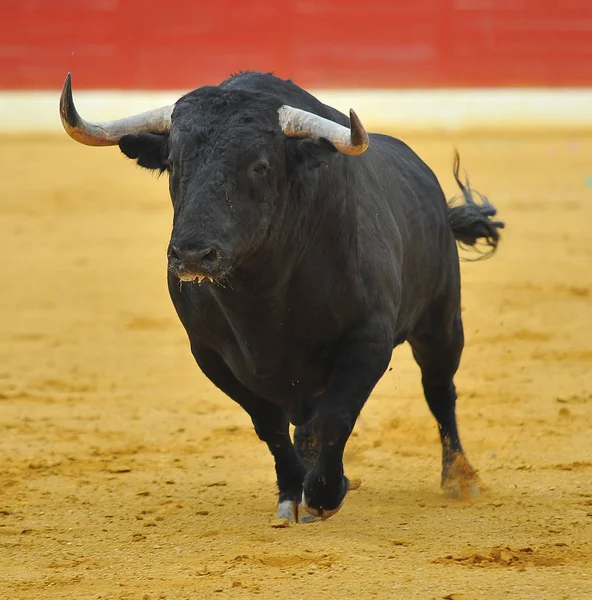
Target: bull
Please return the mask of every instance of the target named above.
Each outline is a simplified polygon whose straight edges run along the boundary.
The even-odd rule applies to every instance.
[[[497,246],[502,222],[492,220],[497,211],[482,195],[477,203],[469,185],[461,183],[457,154],[453,171],[462,193],[462,203],[448,203],[434,173],[405,143],[389,135],[368,134],[353,109],[347,116],[320,101],[289,80],[258,72],[241,72],[216,85],[197,88],[170,106],[114,121],[93,124],[81,118],[73,103],[70,74],[66,79],[60,102],[61,119],[67,133],[79,143],[94,146],[118,145],[122,152],[145,168],[168,174],[174,222],[168,250],[168,287],[176,312],[188,335],[192,354],[206,377],[248,413],[259,438],[266,443],[274,459],[279,492],[278,517],[299,521],[328,518],[340,509],[350,486],[343,467],[344,449],[360,411],[389,364],[393,348],[407,341],[420,368],[425,397],[438,425],[442,449],[441,487],[452,496],[478,489],[478,476],[464,455],[455,415],[456,393],[454,381],[463,348],[458,241],[469,245],[485,244],[491,254]],[[291,440],[290,423],[296,427]]]

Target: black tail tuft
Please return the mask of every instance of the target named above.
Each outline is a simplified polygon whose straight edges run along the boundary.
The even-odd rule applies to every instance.
[[[475,260],[487,258],[495,252],[499,241],[500,235],[498,230],[504,228],[504,222],[491,220],[496,215],[497,211],[487,198],[475,190],[471,190],[468,178],[465,173],[466,183],[461,182],[459,175],[460,161],[458,151],[455,150],[454,171],[454,177],[463,195],[453,197],[448,204],[449,222],[455,237],[461,244],[469,246],[478,251],[481,256]],[[486,250],[480,250],[479,242],[482,238],[485,242]],[[473,195],[477,195],[482,203],[475,202]],[[463,198],[464,203],[457,205],[455,204]]]

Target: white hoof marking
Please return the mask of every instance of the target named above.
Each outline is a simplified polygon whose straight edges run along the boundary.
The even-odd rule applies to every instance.
[[[311,514],[307,514],[303,506],[289,500],[278,503],[278,519],[285,519],[291,522],[298,523],[309,523],[318,520],[318,518]]]

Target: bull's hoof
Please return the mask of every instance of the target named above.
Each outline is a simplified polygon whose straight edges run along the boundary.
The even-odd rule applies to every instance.
[[[309,523],[317,520],[317,517],[307,512],[306,508],[303,505],[291,500],[285,500],[278,503],[278,520],[285,520],[296,523]]]
[[[446,497],[453,499],[466,500],[475,498],[480,495],[479,478],[477,473],[472,467],[466,458],[463,454],[456,453],[453,460],[443,473],[442,482],[442,488]]]
[[[309,482],[305,479],[302,503],[303,508],[315,517],[324,520],[328,519],[340,510],[345,500],[349,487],[349,480],[343,475],[341,484],[333,487],[327,485],[323,478],[316,478]]]

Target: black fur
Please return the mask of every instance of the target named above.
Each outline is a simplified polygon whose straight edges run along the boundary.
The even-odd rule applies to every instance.
[[[472,246],[481,237],[495,248],[501,223],[489,220],[496,210],[484,199],[479,207],[458,178],[458,159],[454,170],[466,204],[449,208],[437,179],[427,165],[401,140],[373,133],[368,151],[357,157],[341,155],[327,140],[287,139],[280,130],[277,110],[285,104],[306,110],[348,126],[348,117],[324,104],[294,84],[271,75],[247,72],[231,77],[218,86],[199,88],[176,102],[169,139],[147,135],[122,138],[121,151],[151,169],[168,170],[174,211],[169,258],[169,291],[178,315],[186,329],[195,359],[208,378],[249,413],[260,438],[266,442],[275,460],[280,500],[300,501],[302,491],[310,509],[326,517],[339,507],[348,489],[342,462],[343,450],[361,409],[389,363],[393,347],[408,339],[421,369],[426,399],[439,424],[443,450],[443,479],[450,477],[455,457],[463,455],[456,424],[454,378],[463,348],[458,255],[455,238]],[[216,283],[181,283],[178,275],[205,271]],[[289,436],[289,422],[297,426],[297,447],[305,456],[299,456]]]

